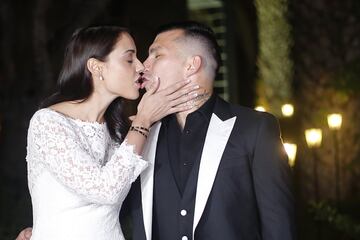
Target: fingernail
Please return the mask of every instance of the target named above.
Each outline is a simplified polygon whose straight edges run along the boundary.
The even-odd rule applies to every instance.
[[[200,86],[199,85],[195,85],[194,88],[194,89],[198,89]]]
[[[184,82],[189,83],[191,82],[191,79],[188,79]]]
[[[194,93],[193,96],[196,97],[198,96],[198,93]]]

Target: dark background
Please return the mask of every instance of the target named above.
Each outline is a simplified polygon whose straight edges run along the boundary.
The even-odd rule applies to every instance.
[[[360,239],[360,203],[359,199],[360,169],[360,113],[360,0],[288,0],[288,13],[287,20],[291,27],[292,44],[290,57],[293,62],[293,79],[289,79],[296,112],[292,119],[285,119],[279,116],[284,137],[298,141],[298,152],[297,161],[293,170],[294,176],[299,239]],[[38,102],[53,91],[61,65],[65,44],[75,29],[82,26],[108,24],[124,26],[130,28],[137,44],[139,60],[144,60],[147,55],[147,49],[153,39],[153,31],[160,25],[168,22],[199,18],[189,11],[186,0],[151,1],[129,0],[30,0],[26,1],[14,0],[0,0],[0,179],[0,239],[14,239],[18,232],[25,227],[32,225],[31,202],[27,186],[26,167],[26,133],[30,117],[37,110]],[[258,18],[254,0],[225,0],[224,5],[227,47],[228,87],[229,101],[253,108],[257,100],[256,81],[258,74],[257,61],[259,50]],[[340,201],[335,201],[332,158],[334,146],[324,116],[331,111],[342,112],[344,121],[339,137],[343,177],[341,183],[342,195]],[[323,146],[314,153],[307,149],[302,130],[312,126],[324,128]],[[312,170],[313,156],[319,161],[320,181],[320,201],[314,202],[314,191]],[[217,92],[221,93],[225,90],[218,88]]]

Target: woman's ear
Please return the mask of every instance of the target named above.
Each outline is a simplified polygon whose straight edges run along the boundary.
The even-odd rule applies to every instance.
[[[87,60],[87,68],[91,73],[93,76],[102,77],[102,62],[94,58],[91,58]]]
[[[196,55],[188,59],[186,66],[186,77],[190,77],[192,75],[196,73],[200,70],[202,64],[202,60],[200,56]]]

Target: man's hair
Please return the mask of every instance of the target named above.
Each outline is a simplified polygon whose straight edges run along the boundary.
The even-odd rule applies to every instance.
[[[186,21],[180,22],[171,23],[164,25],[160,26],[156,32],[156,35],[165,32],[173,30],[184,30],[184,37],[187,39],[191,39],[199,42],[204,47],[206,52],[212,57],[216,64],[215,69],[215,73],[216,75],[222,63],[220,49],[216,39],[215,34],[212,29],[204,24],[198,22],[192,21]]]

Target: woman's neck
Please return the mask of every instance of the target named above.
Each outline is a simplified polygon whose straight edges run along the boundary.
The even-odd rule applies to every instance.
[[[88,121],[95,122],[99,122],[101,123],[105,121],[104,119],[104,115],[107,109],[110,104],[114,99],[115,98],[106,98],[102,96],[102,95],[95,92],[88,98],[88,99],[78,105],[79,114]]]

